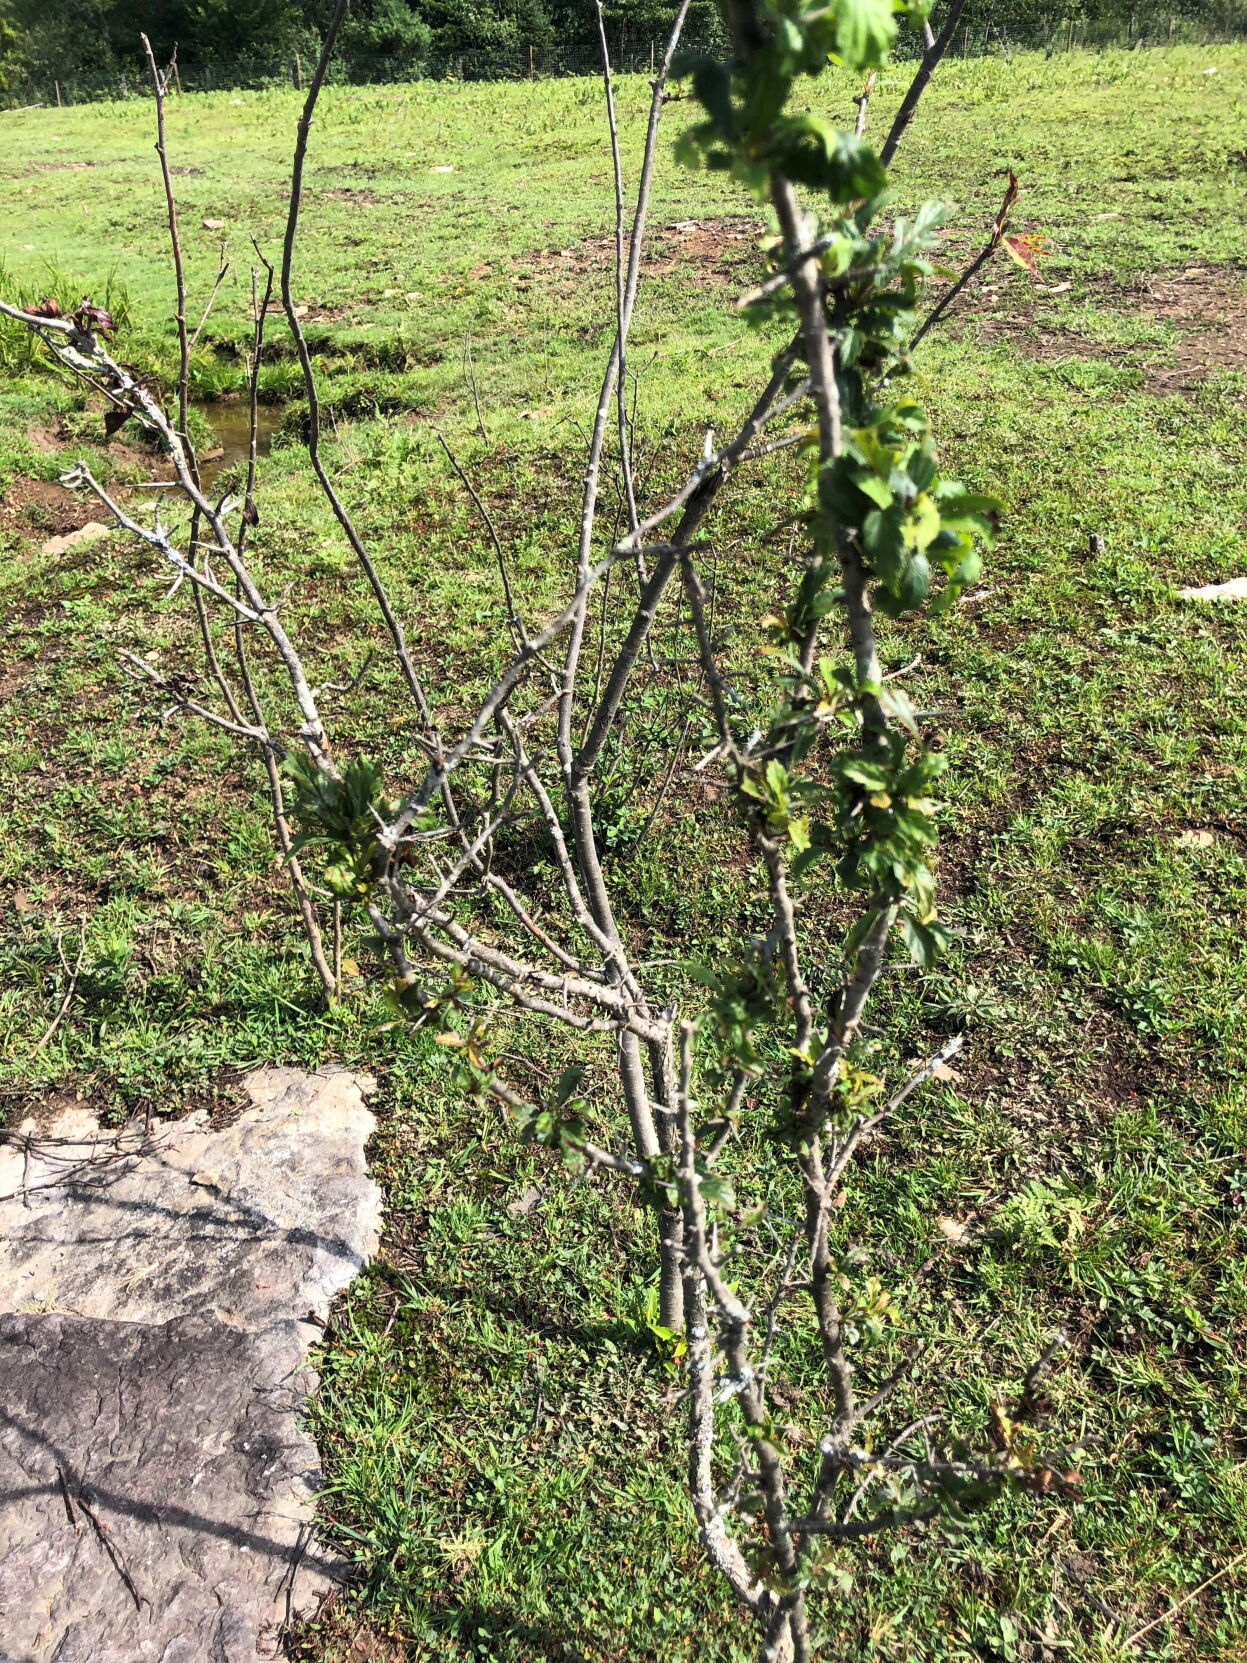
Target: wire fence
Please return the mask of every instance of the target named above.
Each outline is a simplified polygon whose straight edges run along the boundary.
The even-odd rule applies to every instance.
[[[597,45],[506,44],[474,49],[428,51],[408,57],[348,56],[334,61],[327,78],[332,85],[379,85],[434,81],[514,81],[598,75],[602,66]],[[986,18],[965,23],[951,46],[951,56],[972,57],[1026,50],[1053,52],[1138,48],[1182,44],[1218,44],[1247,38],[1247,25],[1231,20],[1228,10],[1219,28],[1147,8],[1147,15],[1131,18],[1126,28],[1074,22],[1058,15],[1017,23]],[[145,67],[137,63],[92,75],[68,70],[64,76],[32,77],[0,90],[0,109],[36,108],[151,96],[151,84]],[[254,90],[289,87],[302,91],[314,65],[296,52],[288,57],[176,65],[175,84],[182,93]],[[619,74],[652,74],[663,50],[661,41],[620,39],[612,50],[612,67]],[[904,61],[919,58],[924,47],[919,34],[902,30],[895,56]],[[706,49],[722,51],[720,43],[702,43]]]

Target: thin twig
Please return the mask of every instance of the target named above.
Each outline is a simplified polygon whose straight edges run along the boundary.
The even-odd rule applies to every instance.
[[[471,350],[471,331],[469,330],[464,336],[463,357],[463,368],[472,396],[478,430],[484,443],[489,444],[488,434],[485,427],[481,410],[478,386]]]
[[[490,514],[469,477],[450,448],[443,434],[439,430],[437,437],[452,467],[472,499],[484,522],[493,544],[506,603],[509,623],[516,647],[527,645],[527,633],[514,599],[504,550]]]
[[[1124,1642],[1128,1646],[1133,1646],[1157,1627],[1171,1619],[1207,1589],[1247,1560],[1247,1550],[1244,1550],[1163,1614],[1136,1631]]]
[[[224,280],[230,269],[230,263],[226,256],[226,244],[223,240],[220,246],[220,265],[209,297],[199,321],[190,339],[189,349],[193,351],[210,316]]]
[[[80,945],[78,955],[72,971],[68,976],[68,980],[62,1000],[50,1024],[32,1049],[32,1055],[40,1051],[50,1042],[69,1008],[85,956],[85,922],[80,922]],[[68,971],[68,966],[62,954],[62,966]],[[58,955],[61,948],[61,942],[58,937]]]
[[[432,728],[431,712],[410,656],[403,627],[368,551],[325,468],[320,452],[321,409],[314,368],[292,292],[293,261],[302,197],[303,173],[313,117],[341,26],[349,8],[350,0],[339,0],[325,34],[322,48],[298,124],[280,274],[281,301],[302,373],[308,406],[308,457],[319,484],[366,577],[393,643],[402,674],[427,730]]]
[[[165,129],[165,97],[169,77],[159,71],[148,35],[140,34],[151,77],[156,107],[157,137],[156,150],[160,163],[175,280],[176,302],[175,317],[179,346],[178,409],[178,431],[184,445],[189,448],[188,424],[189,362],[190,343],[188,338],[186,314],[186,287],[175,196],[167,153]]]

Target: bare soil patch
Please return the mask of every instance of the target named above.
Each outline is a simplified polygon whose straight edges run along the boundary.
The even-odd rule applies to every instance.
[[[1247,368],[1247,288],[1242,271],[1199,267],[1192,267],[1170,279],[1151,279],[1140,294],[1144,314],[1173,323],[1183,331],[1176,366],[1155,368],[1149,376],[1148,389],[1166,392],[1189,391],[1218,369],[1241,370]]]
[[[94,497],[81,492],[72,492],[57,483],[24,477],[14,481],[7,491],[0,509],[0,530],[16,530],[26,534],[41,533],[48,536],[59,536],[77,530],[99,516],[100,506]]]
[[[650,258],[644,268],[652,275],[664,275],[677,269],[682,262],[693,262],[698,268],[699,280],[706,288],[740,282],[742,266],[753,252],[764,229],[762,222],[733,215],[700,220],[680,221],[660,228],[651,239]]]
[[[89,491],[71,491],[58,483],[20,475],[9,485],[0,501],[0,532],[13,531],[45,539],[74,533],[93,520],[108,519],[107,511]],[[174,474],[168,458],[114,436],[106,445],[115,461],[142,473],[144,480],[169,479]],[[54,454],[73,449],[73,443],[60,428],[44,425],[31,427],[27,437],[37,449]],[[114,484],[109,487],[113,495],[124,501],[129,497],[131,488]]]
[[[81,171],[90,169],[122,166],[147,160],[141,156],[128,157],[73,159],[33,162],[24,169],[22,176],[52,171]]]
[[[1172,325],[1180,334],[1174,361],[1158,357],[1155,347],[1102,343],[1060,326],[1042,289],[1019,295],[1015,284],[1005,294],[990,280],[956,304],[952,317],[974,317],[982,337],[1010,341],[1031,357],[1044,362],[1075,357],[1135,366],[1143,371],[1145,390],[1158,395],[1191,394],[1216,371],[1247,371],[1247,283],[1244,272],[1234,267],[1193,266],[1172,274],[1158,274],[1130,287],[1106,280],[1100,292],[1121,311]]]
[[[346,187],[326,189],[321,194],[324,199],[335,201],[358,207],[373,207],[377,200],[372,190]]]
[[[303,1622],[296,1622],[286,1636],[286,1655],[300,1663],[401,1663],[407,1652],[401,1641],[392,1634],[387,1634],[359,1616],[354,1608],[339,1596],[331,1595],[314,1619]]]
[[[763,227],[760,221],[740,216],[714,216],[678,221],[653,228],[646,243],[641,270],[646,277],[663,277],[679,271],[683,276],[691,264],[693,283],[702,288],[738,286],[748,281],[747,266]],[[522,292],[537,282],[602,274],[613,267],[617,245],[612,233],[588,238],[570,248],[540,250],[509,262],[510,267],[526,268],[513,281]],[[496,268],[483,264],[469,274],[475,278],[483,278]],[[627,259],[630,238],[625,237],[624,254]]]

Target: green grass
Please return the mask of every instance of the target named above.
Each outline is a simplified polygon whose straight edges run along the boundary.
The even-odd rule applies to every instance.
[[[1213,368],[1185,398],[1148,389],[1189,348],[1145,291],[1197,263],[1243,306],[1247,50],[1213,49],[954,63],[944,67],[897,162],[898,198],[952,197],[954,248],[982,236],[1012,165],[1026,187],[1018,226],[1050,237],[1042,290],[1004,265],[923,352],[924,383],[948,469],[1011,505],[983,597],[941,624],[889,629],[888,664],[923,658],[906,680],[953,763],[941,878],[957,946],[934,978],[895,970],[875,1010],[875,1062],[892,1074],[960,1027],[970,1036],[957,1079],[917,1094],[850,1183],[841,1230],[899,1297],[903,1325],[866,1374],[926,1334],[926,1385],[911,1401],[975,1425],[1059,1323],[1073,1342],[1051,1389],[1053,1429],[1089,1439],[1083,1500],[1002,1503],[957,1538],[913,1534],[844,1555],[857,1595],[820,1608],[825,1654],[846,1660],[1247,1657],[1247,1579],[1228,1575],[1128,1652],[1124,1640],[1241,1552],[1246,1504],[1247,1046],[1245,609],[1184,606],[1173,589],[1242,573],[1244,374]],[[749,1638],[700,1563],[682,1502],[679,1441],[663,1435],[675,1386],[646,1339],[648,1222],[610,1182],[570,1183],[454,1097],[441,1050],[391,1028],[370,982],[323,1013],[268,839],[259,771],[219,737],[169,723],[115,667],[122,646],[194,662],[183,608],[144,554],[119,539],[52,557],[39,552],[56,512],[29,491],[81,450],[123,483],[151,466],[138,451],[101,452],[97,411],[26,363],[8,332],[0,394],[0,570],[7,620],[0,670],[9,719],[0,735],[0,1046],[11,1107],[78,1091],[118,1112],[208,1099],[251,1062],[340,1058],[379,1073],[381,1125],[372,1157],[390,1208],[385,1254],[345,1299],[323,1351],[315,1421],[327,1464],[326,1511],[365,1577],[340,1634],[366,1618],[417,1658],[744,1659]],[[316,122],[297,283],[341,420],[330,454],[416,636],[421,667],[451,723],[494,663],[501,608],[489,545],[434,439],[442,427],[490,503],[534,614],[555,595],[570,558],[580,437],[612,326],[608,158],[593,84],[328,89]],[[129,359],[168,366],[170,295],[147,107],[118,105],[3,115],[0,256],[24,292],[112,293]],[[731,303],[756,270],[750,240],[717,243],[720,217],[753,213],[722,181],[675,170],[665,146],[655,197],[657,272],[644,284],[635,340],[649,490],[675,477],[707,421],[726,431],[756,383],[770,344],[743,331]],[[198,294],[210,286],[222,218],[237,260],[195,363],[205,397],[237,388],[246,320],[248,234],[276,248],[296,105],[291,94],[193,97],[171,109],[170,142]],[[621,805],[612,875],[645,925],[650,960],[712,954],[749,916],[751,885],[725,817],[676,791],[644,843]],[[338,535],[301,472],[296,405],[264,470],[256,560],[283,589],[323,682],[357,666],[376,629]],[[713,526],[718,548],[744,572],[735,621],[742,652],[776,582],[753,538],[772,515],[779,473],[743,479]],[[346,742],[366,743],[398,778],[413,765],[383,666],[331,714]],[[59,1001],[57,937],[72,956],[81,926],[87,949],[74,1003],[49,1045],[33,1050]],[[798,1335],[789,1357],[793,1425],[814,1424],[820,1399]],[[264,387],[275,401],[295,390],[275,319]],[[636,730],[644,813],[661,777],[657,738]],[[627,158],[635,161],[645,87],[620,91]],[[469,336],[487,438],[479,434],[463,355]],[[878,95],[877,132],[898,92],[899,76]],[[648,686],[656,721],[670,715],[668,689]],[[711,225],[705,241],[669,227],[693,218]],[[845,118],[852,88],[826,94]],[[756,1186],[781,1194],[765,1160]]]

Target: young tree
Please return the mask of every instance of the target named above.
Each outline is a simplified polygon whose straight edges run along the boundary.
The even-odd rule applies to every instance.
[[[1035,1365],[1014,1407],[995,1404],[989,1427],[937,1438],[935,1415],[872,1434],[906,1368],[871,1378],[870,1340],[887,1326],[892,1299],[839,1238],[835,1203],[857,1150],[955,1047],[890,1087],[870,1072],[860,1039],[867,1005],[894,951],[930,966],[946,942],[932,873],[943,758],[924,743],[919,717],[881,663],[875,627],[880,614],[918,625],[976,579],[999,505],[941,474],[929,423],[906,376],[941,210],[889,214],[885,166],[866,140],[803,111],[802,85],[835,64],[861,78],[884,65],[899,14],[920,27],[921,7],[888,0],[729,0],[730,57],[676,56],[686,0],[657,70],[634,206],[627,213],[603,13],[598,14],[616,191],[616,325],[583,467],[568,592],[551,617],[526,616],[497,543],[511,641],[505,669],[458,733],[445,733],[408,650],[403,626],[322,457],[315,373],[295,302],[294,258],[310,122],[348,0],[340,0],[299,126],[279,289],[310,399],[309,461],[375,596],[401,675],[420,762],[413,777],[390,783],[367,757],[336,755],[304,660],[248,560],[255,466],[236,501],[205,493],[185,431],[184,393],[177,421],[109,351],[100,313],[8,308],[164,445],[192,512],[188,539],[117,504],[82,466],[73,475],[194,594],[217,700],[196,698],[187,679],[132,657],[129,667],[185,711],[249,741],[265,760],[277,830],[324,982],[333,985],[300,855],[312,849],[321,893],[366,917],[390,960],[393,1004],[411,1022],[433,1025],[459,1058],[463,1086],[578,1172],[596,1168],[633,1184],[657,1217],[661,1327],[686,1364],[688,1487],[706,1557],[755,1621],[762,1660],[810,1657],[810,1592],[836,1583],[835,1552],[846,1544],[976,1506],[1004,1487],[1074,1489],[1068,1450],[1045,1455],[1033,1428]],[[684,161],[725,171],[773,215],[766,274],[745,303],[746,320],[782,342],[741,426],[726,443],[710,432],[684,483],[664,500],[646,502],[634,469],[627,359],[659,127],[670,74],[689,80],[702,113],[678,142]],[[673,997],[646,966],[645,919],[625,915],[602,857],[603,758],[628,741],[622,719],[656,647],[680,667],[689,720],[710,734],[690,779],[717,776],[760,877],[760,927]],[[793,539],[760,651],[733,652],[715,623],[745,572],[708,563],[707,519],[739,472],[783,451],[799,461],[797,488],[775,515]],[[811,1320],[825,1389],[814,1443],[793,1454],[773,1420],[775,1380]],[[786,1172],[792,1215],[768,1221],[778,1260],[758,1254],[760,1154]],[[501,857],[516,826],[536,828],[557,874],[557,893]],[[893,151],[957,21],[954,0],[881,149]],[[505,1036],[516,1019],[540,1023],[559,1067],[527,1068]],[[261,647],[284,676],[288,704],[268,711],[250,666]],[[607,1052],[614,1082],[609,1105],[588,1103],[585,1064]],[[599,508],[608,467],[616,473],[624,528],[604,535]],[[258,361],[273,270],[257,288],[253,364]],[[853,916],[839,940],[826,934],[830,894]],[[290,838],[286,794],[293,784],[299,838]],[[176,265],[177,215],[166,175]]]

